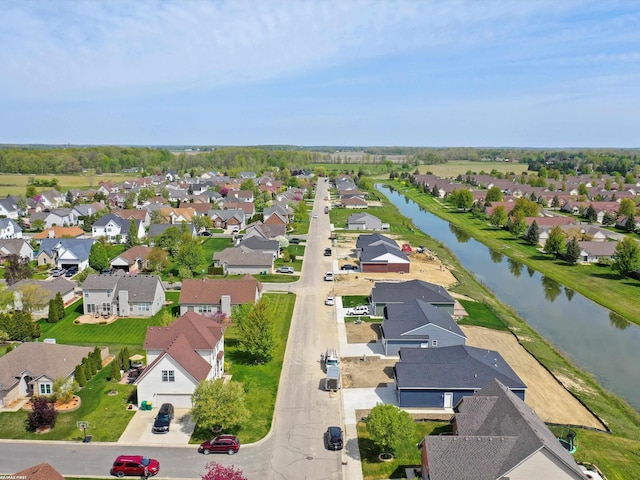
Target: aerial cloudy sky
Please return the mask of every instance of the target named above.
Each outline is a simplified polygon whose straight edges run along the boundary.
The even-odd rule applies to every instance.
[[[0,143],[179,145],[243,145],[276,144],[314,145],[580,147],[640,147],[640,3],[635,1],[539,0],[432,0],[228,0],[136,1],[4,0],[0,4]]]

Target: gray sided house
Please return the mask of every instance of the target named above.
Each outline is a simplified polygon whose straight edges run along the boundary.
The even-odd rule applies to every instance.
[[[455,300],[451,296],[446,289],[441,286],[420,280],[412,280],[404,282],[376,282],[371,294],[371,305],[373,308],[373,314],[377,316],[383,316],[385,307],[391,304],[401,304],[411,300],[417,299],[433,305],[446,311],[450,314],[454,315]]]
[[[394,378],[398,405],[403,408],[451,408],[466,396],[472,395],[495,378],[507,387],[520,399],[524,400],[526,386],[498,352],[462,345],[448,347],[423,349],[419,348],[404,348],[399,351],[400,360],[394,367]]]
[[[26,239],[21,238],[19,239],[0,239],[0,262],[11,255],[17,255],[24,262],[28,262],[34,260],[34,250]]]
[[[560,443],[554,434],[528,405],[498,380],[493,379],[473,396],[465,397],[455,406],[455,417],[452,421],[453,435],[426,436],[418,446],[421,450],[421,478],[435,480],[466,480],[527,479],[584,480],[588,478],[572,456]]]
[[[383,230],[383,225],[380,219],[375,216],[365,212],[362,213],[356,213],[352,214],[348,217],[347,224],[347,230]]]
[[[160,277],[153,275],[126,275],[119,271],[114,274],[89,275],[83,285],[84,313],[95,315],[107,314],[122,317],[150,317],[154,315],[163,307],[165,300],[165,291]]]
[[[27,398],[33,395],[49,395],[53,393],[53,385],[56,379],[63,378],[73,381],[75,368],[89,353],[93,351],[93,347],[74,346],[42,342],[30,342],[22,344],[7,354],[0,358],[0,407],[10,405],[15,401]],[[108,349],[102,348],[102,358],[105,359],[108,355]]]
[[[402,304],[390,304],[385,308],[384,317],[381,328],[382,343],[386,355],[398,355],[400,348],[437,348],[466,344],[466,337],[450,313],[445,310],[434,306],[421,300],[414,299]]]
[[[248,238],[244,238],[240,241],[239,246],[243,246],[251,250],[258,252],[267,253],[272,255],[274,259],[279,258],[280,249],[280,245],[279,241],[275,240],[270,240],[262,239],[257,236],[252,236]]]
[[[35,285],[39,287],[43,290],[43,294],[42,301],[45,302],[42,309],[38,310],[34,310],[31,312],[34,317],[43,317],[48,315],[49,308],[48,304],[49,300],[55,297],[57,293],[61,294],[65,306],[75,299],[75,291],[76,283],[67,279],[62,277],[58,277],[51,280],[40,280],[28,279],[22,280],[10,286],[7,289],[14,292],[14,308],[19,310],[23,308],[22,301],[22,289],[28,285]]]
[[[272,253],[266,253],[252,250],[244,246],[240,245],[241,246],[228,248],[220,252],[215,252],[213,256],[214,265],[223,267],[225,274],[259,274],[264,272],[272,273],[274,257]]]

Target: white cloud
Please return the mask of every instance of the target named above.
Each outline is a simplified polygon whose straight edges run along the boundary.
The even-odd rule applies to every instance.
[[[566,14],[583,2],[568,1],[391,1],[339,0],[317,1],[278,0],[269,1],[193,1],[17,2],[6,5],[0,39],[0,88],[18,97],[67,96],[82,98],[83,94],[135,92],[158,92],[275,80],[362,60],[408,53],[425,55],[500,44],[510,37],[512,42],[526,42],[529,32],[541,28],[533,19],[545,24],[554,16]]]

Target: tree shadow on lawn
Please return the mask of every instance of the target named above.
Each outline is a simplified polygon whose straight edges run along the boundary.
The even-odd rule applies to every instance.
[[[593,273],[589,276],[591,276],[595,278],[599,278],[609,280],[622,280],[622,279],[618,273],[612,272],[604,272],[602,273]],[[633,283],[631,282],[624,281],[623,283],[627,284],[628,285],[633,285]]]
[[[252,365],[256,364],[254,356],[250,354],[239,349],[239,341],[236,339],[232,339],[226,338],[225,341],[226,347],[225,351],[225,355],[232,364],[245,365]]]

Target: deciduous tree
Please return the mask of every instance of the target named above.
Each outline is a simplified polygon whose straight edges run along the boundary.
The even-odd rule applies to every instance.
[[[561,229],[558,225],[552,227],[549,233],[549,236],[545,243],[544,248],[545,253],[551,253],[557,256],[563,253],[565,246],[565,236]]]
[[[92,246],[90,251],[89,258],[89,264],[95,271],[101,272],[109,267],[109,261],[108,257],[107,252],[104,246],[101,242],[95,242]]]
[[[624,240],[618,241],[613,258],[612,268],[619,273],[621,277],[624,277],[634,270],[638,269],[640,265],[640,247],[637,241],[631,237],[625,236]]]
[[[508,215],[506,209],[503,205],[497,205],[489,216],[489,221],[492,225],[497,227],[501,227],[507,224],[508,219]]]
[[[30,430],[33,431],[41,427],[54,427],[58,413],[53,404],[46,396],[37,396],[32,399],[32,411],[28,414],[27,423]]]
[[[242,384],[235,381],[225,383],[220,379],[202,381],[196,388],[192,397],[193,405],[191,416],[200,428],[213,431],[220,429],[228,431],[238,428],[249,416],[249,412],[245,405],[245,392]]]
[[[402,443],[411,440],[415,430],[415,426],[412,418],[408,413],[391,404],[377,404],[371,411],[365,422],[367,429],[370,434],[373,441],[380,449],[384,453],[392,452],[396,448]]]
[[[271,359],[276,341],[273,320],[273,307],[267,298],[263,297],[253,306],[244,319],[238,323],[238,335],[239,347],[259,361],[267,361]]]
[[[24,283],[19,286],[17,290],[18,291],[23,310],[30,313],[34,311],[42,310],[47,304],[48,291],[36,283]]]

